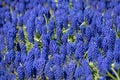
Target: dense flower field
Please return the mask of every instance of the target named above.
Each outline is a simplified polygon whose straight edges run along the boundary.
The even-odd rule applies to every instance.
[[[120,80],[120,0],[0,0],[0,80]]]

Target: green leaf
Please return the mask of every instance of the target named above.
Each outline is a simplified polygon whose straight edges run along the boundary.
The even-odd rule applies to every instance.
[[[120,78],[117,73],[114,69],[113,66],[111,69],[114,73],[117,78],[117,80],[120,80]]]
[[[118,75],[120,78],[120,67],[118,70]]]
[[[110,72],[107,71],[107,76],[113,79],[113,80],[117,80],[117,78],[113,76]]]

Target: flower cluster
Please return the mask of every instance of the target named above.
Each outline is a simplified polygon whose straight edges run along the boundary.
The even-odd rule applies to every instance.
[[[113,80],[111,79],[120,80],[120,11],[120,0],[0,0],[0,80],[33,80],[31,79],[40,80],[99,80]],[[117,72],[118,70],[118,74],[116,74]]]

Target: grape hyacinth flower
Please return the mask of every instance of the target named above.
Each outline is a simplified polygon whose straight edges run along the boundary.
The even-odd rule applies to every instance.
[[[24,80],[97,80],[120,80],[120,11],[120,0],[0,0],[0,80],[17,80],[15,79]]]
[[[75,71],[75,78],[76,80],[79,79],[83,79],[85,77],[84,74],[84,70],[82,66],[78,67],[77,67]]]
[[[53,80],[54,78],[53,74],[54,76],[53,67],[53,61],[51,60],[49,60],[46,64],[44,72],[46,77],[50,80]]]
[[[73,80],[75,70],[76,66],[76,63],[73,61],[72,61],[68,63],[65,68],[66,75],[66,79],[69,80]]]
[[[115,62],[120,62],[120,56],[118,55],[120,55],[119,51],[120,45],[120,39],[116,39],[115,44],[114,50],[113,53],[114,55],[114,59],[117,61]]]
[[[23,80],[24,78],[24,71],[23,66],[19,66],[17,69],[17,72],[19,80]]]
[[[97,61],[98,56],[100,53],[98,45],[93,41],[92,42],[92,38],[90,44],[89,42],[88,55],[88,59],[91,61]]]
[[[30,61],[27,61],[24,63],[23,70],[24,68],[25,78],[28,79],[32,78],[33,72],[33,65],[31,64],[34,64]]]
[[[79,41],[76,48],[75,53],[76,59],[78,59],[82,60],[83,58],[85,49],[84,48],[84,43],[81,41]]]
[[[55,80],[61,80],[63,77],[63,71],[62,67],[58,65],[54,65],[53,69],[54,71]]]

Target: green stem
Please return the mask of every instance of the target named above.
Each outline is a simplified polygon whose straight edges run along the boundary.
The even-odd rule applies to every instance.
[[[43,15],[45,19],[47,31],[48,33],[48,22],[47,18],[45,14],[43,14]]]
[[[47,28],[48,22],[47,18],[45,14],[43,14],[44,18],[45,18],[46,26]]]

